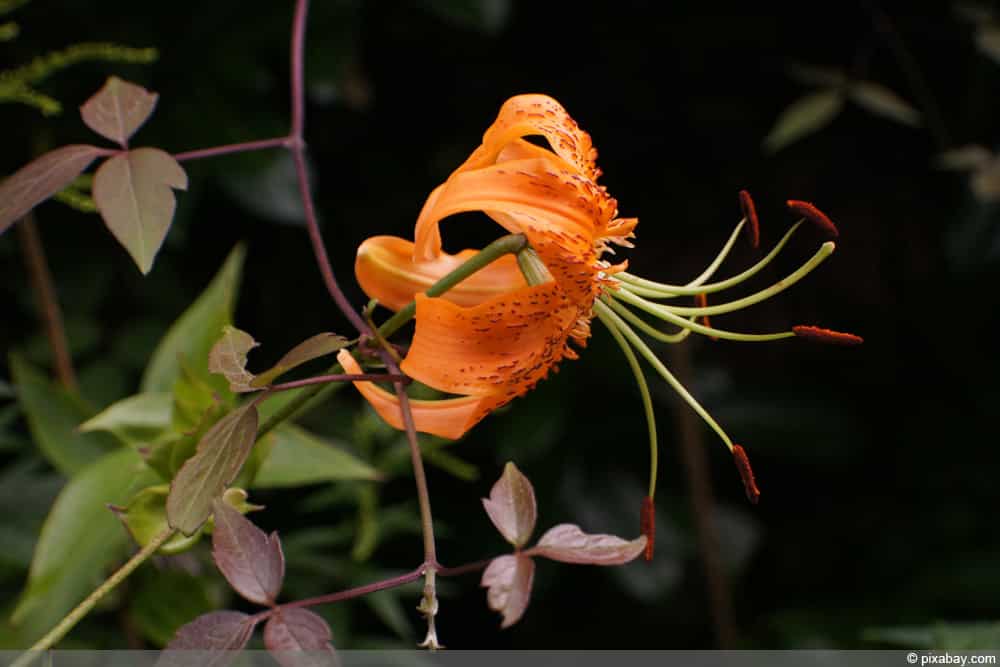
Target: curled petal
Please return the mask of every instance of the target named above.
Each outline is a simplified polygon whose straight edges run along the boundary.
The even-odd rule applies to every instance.
[[[419,262],[413,262],[413,243],[401,238],[389,236],[375,236],[364,241],[357,251],[355,271],[360,285],[367,295],[378,300],[380,304],[394,311],[398,310],[413,300],[416,294],[421,293],[476,254],[475,250],[464,250],[454,255],[441,253],[435,259]],[[498,259],[451,288],[442,298],[461,306],[472,306],[506,292],[526,286],[526,282],[518,269],[516,260],[511,254]]]
[[[411,411],[417,431],[451,439],[458,439],[499,405],[496,397],[469,397],[440,400],[410,400]],[[395,428],[401,430],[405,428],[398,398],[393,394],[379,387],[373,382],[357,381],[353,384],[384,420]],[[361,373],[361,368],[347,350],[341,350],[338,356],[338,361],[348,373]]]
[[[548,370],[565,356],[566,338],[575,317],[575,312],[554,282],[516,290],[473,307],[463,308],[443,299],[417,295],[416,328],[411,347],[401,367],[406,374],[421,382],[445,392],[476,396],[499,396],[498,403],[503,403],[525,392],[546,376]]]
[[[595,162],[597,155],[588,132],[584,132],[557,101],[548,96],[536,94],[526,94],[510,98],[501,108],[497,118],[484,135],[482,144],[456,172],[466,171],[491,165],[498,161],[498,156],[510,144],[526,136],[543,136],[557,155],[589,180],[596,181],[600,174]]]

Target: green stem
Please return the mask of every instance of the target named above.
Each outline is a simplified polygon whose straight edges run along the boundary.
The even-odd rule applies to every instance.
[[[175,529],[168,528],[154,538],[116,571],[60,621],[57,625],[19,657],[10,667],[26,667],[31,664],[41,651],[48,650],[60,640],[81,620],[88,614],[97,603],[121,583],[140,565],[147,560],[165,543],[175,534]]]

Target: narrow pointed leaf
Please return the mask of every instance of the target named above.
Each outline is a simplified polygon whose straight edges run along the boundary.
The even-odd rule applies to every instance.
[[[269,536],[247,519],[240,512],[221,500],[216,500],[213,504],[214,523],[213,538],[213,556],[218,567],[235,591],[252,602],[263,605],[273,605],[281,589],[284,577],[285,563],[280,541],[276,533]]]
[[[977,144],[968,144],[939,154],[936,161],[938,166],[943,169],[962,171],[980,169],[987,166],[995,157],[989,149]]]
[[[848,92],[853,101],[871,113],[885,117],[902,124],[914,127],[921,125],[921,116],[919,112],[895,93],[881,84],[865,81],[857,81],[851,84]]]
[[[248,352],[259,345],[248,333],[227,325],[223,330],[223,335],[213,346],[209,353],[208,362],[208,368],[210,372],[223,375],[229,382],[230,389],[234,392],[244,392],[255,391],[256,387],[251,385],[255,375],[246,370],[247,356]]]
[[[1000,64],[1000,27],[987,23],[979,28],[976,33],[975,38],[976,45],[980,52],[992,59],[996,63]]]
[[[36,206],[65,188],[91,164],[105,150],[89,145],[70,145],[56,149],[41,156],[0,182],[0,234]]]
[[[254,388],[264,387],[272,383],[277,377],[294,368],[309,361],[340,350],[349,344],[348,340],[342,336],[330,333],[320,333],[299,344],[287,353],[270,369],[260,374],[250,382],[250,386]]]
[[[282,667],[309,667],[336,664],[336,659],[331,642],[332,634],[325,620],[315,613],[303,608],[282,609],[269,619],[264,630],[264,642],[267,649]]]
[[[114,432],[123,429],[161,429],[170,426],[172,399],[169,393],[140,393],[116,402],[79,426],[80,432],[103,431]]]
[[[843,70],[799,63],[793,63],[788,67],[787,72],[792,79],[804,85],[821,87],[834,88],[845,85],[849,79]]]
[[[207,613],[181,627],[165,648],[158,661],[156,667],[195,667],[221,667],[228,664],[236,658],[249,640],[253,632],[254,624],[251,616],[238,612],[225,610]]]
[[[253,488],[295,487],[327,481],[348,480],[374,480],[380,477],[376,469],[329,440],[321,438],[293,424],[285,423],[277,427],[268,437],[274,437],[273,449],[263,463],[252,484]]]
[[[787,107],[781,114],[763,142],[766,151],[775,152],[804,137],[823,128],[833,120],[842,109],[844,101],[841,93],[836,90],[825,90],[820,92],[810,94],[798,99]]]
[[[501,556],[491,561],[484,572],[480,584],[487,589],[487,599],[489,607],[493,610],[501,613],[503,617],[501,628],[510,627],[522,617],[530,601],[535,566],[532,559],[523,554]]]
[[[489,499],[482,499],[483,505],[492,522],[505,539],[516,547],[522,547],[530,538],[535,526],[537,515],[537,508],[534,491],[530,482],[517,468],[512,462],[508,462],[501,477],[492,488]]]
[[[199,297],[174,323],[158,344],[151,360],[144,373],[140,389],[145,392],[173,392],[176,381],[180,378],[183,363],[195,378],[202,379],[221,390],[225,389],[225,381],[210,374],[207,369],[207,360],[210,349],[222,334],[224,325],[231,324],[237,298],[245,252],[243,246],[237,245],[230,253],[222,267]]]
[[[172,483],[167,503],[167,514],[170,525],[187,535],[193,534],[210,515],[213,500],[220,498],[226,488],[236,477],[250,453],[256,437],[258,417],[256,408],[251,402],[232,411],[213,426],[199,441],[195,454],[182,465]]]
[[[572,524],[560,524],[547,531],[540,539],[537,545],[525,553],[562,562],[580,564],[607,565],[620,565],[631,561],[644,552],[647,537],[641,536],[634,540],[628,541],[613,535],[584,533],[579,526]]]
[[[19,356],[12,354],[9,362],[13,379],[17,389],[18,401],[26,417],[32,439],[44,457],[65,476],[71,477],[119,445],[112,437],[102,433],[81,433],[77,427],[93,413],[76,394],[56,384]]]
[[[187,176],[180,164],[171,156],[162,150],[151,148],[141,148],[116,155],[108,160],[96,171],[92,188],[94,201],[109,230],[131,255],[142,273],[148,273],[173,219],[176,203],[172,188],[186,190]]]
[[[118,449],[97,459],[77,473],[60,492],[43,525],[35,548],[27,583],[11,619],[26,639],[33,640],[45,633],[100,583],[114,562],[124,554],[129,537],[114,514],[107,509],[107,503],[123,503],[137,490],[155,482],[155,474],[144,465],[136,453],[128,449]]]
[[[80,107],[80,111],[84,122],[93,130],[104,137],[125,147],[129,139],[134,133],[151,115],[156,104],[158,95],[150,92],[142,87],[112,76],[99,91]]]

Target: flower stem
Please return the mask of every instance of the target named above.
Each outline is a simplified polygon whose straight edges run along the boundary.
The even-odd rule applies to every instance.
[[[31,646],[29,650],[21,655],[10,667],[25,667],[33,662],[40,652],[50,648],[61,639],[81,620],[86,616],[97,603],[121,583],[140,565],[147,560],[165,543],[174,535],[175,529],[168,528],[155,537],[109,577],[44,636]]]

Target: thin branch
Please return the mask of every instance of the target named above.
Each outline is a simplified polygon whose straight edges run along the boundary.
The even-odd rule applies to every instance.
[[[57,380],[65,387],[74,391],[77,387],[77,380],[68,345],[62,314],[40,236],[33,215],[29,212],[17,227],[27,267],[30,282],[39,310],[39,315],[52,353]]]
[[[424,575],[427,565],[423,564],[417,568],[403,575],[342,591],[335,593],[308,598],[280,605],[279,609],[286,609],[313,606],[332,603],[350,599],[383,590],[403,585],[415,581]]]
[[[174,158],[179,162],[220,156],[230,154],[285,147],[290,143],[289,136],[244,142],[184,152],[175,154]]]
[[[729,586],[722,563],[717,529],[714,520],[714,506],[713,493],[701,426],[696,416],[679,397],[675,402],[675,416],[678,424],[681,457],[687,474],[691,504],[695,520],[698,549],[705,576],[708,597],[718,648],[731,650],[735,645],[737,635]],[[688,345],[670,346],[670,362],[676,376],[682,383],[689,384],[692,376],[691,351]]]
[[[312,377],[299,380],[276,384],[266,387],[271,392],[277,392],[299,388],[304,386],[342,382],[364,381],[409,382],[409,378],[400,374],[376,373],[363,373],[359,374],[332,374]]]

